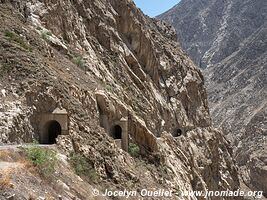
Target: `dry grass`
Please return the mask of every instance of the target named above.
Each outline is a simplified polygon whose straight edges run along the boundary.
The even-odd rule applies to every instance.
[[[12,172],[12,169],[5,169],[7,170],[3,170],[0,175],[0,188],[1,190],[8,189],[12,188],[14,185],[13,185],[11,180],[12,180],[11,176]]]
[[[38,198],[38,197],[35,193],[31,192],[29,195],[28,200],[37,200]]]
[[[6,150],[1,150],[0,153],[0,160],[4,161],[8,161],[12,155],[11,156],[12,153],[10,151]]]
[[[49,193],[46,197],[46,200],[55,200],[55,198],[50,194]]]
[[[23,158],[18,162],[23,166],[21,167],[30,173],[34,175],[38,175],[39,174],[38,172],[38,168],[33,165],[32,162],[31,162],[28,160],[24,158]]]
[[[13,162],[15,162],[21,159],[21,154],[17,151],[11,150],[5,149],[7,150],[1,150],[0,153],[0,161]]]

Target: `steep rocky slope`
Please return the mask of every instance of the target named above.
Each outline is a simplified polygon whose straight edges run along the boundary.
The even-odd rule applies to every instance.
[[[68,127],[69,135],[58,135],[56,150],[59,155],[63,154],[67,156],[74,152],[84,155],[88,162],[99,178],[97,183],[86,181],[79,186],[81,179],[76,180],[66,163],[68,159],[64,158],[59,169],[60,177],[55,175],[53,181],[46,181],[37,176],[30,179],[26,177],[33,176],[27,167],[17,168],[10,178],[14,187],[1,190],[0,196],[3,200],[14,193],[18,199],[29,199],[31,193],[38,196],[48,192],[53,197],[60,195],[69,200],[74,196],[78,199],[102,199],[102,197],[94,197],[92,187],[102,191],[120,189],[137,190],[140,197],[140,189],[167,189],[178,192],[189,190],[235,190],[240,188],[235,165],[231,158],[232,152],[221,132],[212,128],[202,74],[182,51],[175,41],[175,30],[159,21],[147,18],[135,6],[130,0],[65,1],[61,0],[29,1],[0,1],[0,64],[1,108],[0,113],[1,143],[26,143],[40,140],[42,113],[52,113],[56,108],[66,109],[69,117]],[[139,158],[134,158],[117,146],[113,138],[109,136],[110,130],[121,118],[128,119],[129,141],[138,145],[141,151]],[[56,189],[58,181],[70,188],[68,192]],[[43,184],[43,188],[32,184],[20,189],[21,185],[30,181]],[[182,197],[180,199],[198,199],[195,195]],[[175,138],[171,136],[178,133],[182,136]],[[222,197],[212,197],[209,199],[225,199]],[[19,172],[24,175],[17,180]],[[147,197],[144,199],[159,199],[155,197]],[[226,199],[239,199],[236,197],[230,197]],[[18,160],[9,158],[13,163]],[[175,194],[169,199],[176,199]],[[14,155],[12,151],[7,154]]]
[[[238,0],[228,0],[224,1],[216,0],[208,0],[196,1],[184,0],[170,10],[158,17],[169,22],[176,28],[178,37],[182,47],[186,50],[194,62],[202,68],[207,83],[211,113],[213,117],[215,125],[224,129],[236,148],[235,156],[242,169],[243,177],[248,185],[253,188],[260,189],[267,191],[267,173],[266,169],[267,165],[266,155],[267,151],[266,139],[267,129],[267,25],[267,2],[264,0],[248,0],[244,1]]]

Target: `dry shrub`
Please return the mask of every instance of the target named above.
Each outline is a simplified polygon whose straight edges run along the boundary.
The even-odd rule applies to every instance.
[[[37,200],[38,198],[38,197],[35,193],[31,192],[29,195],[28,200]]]
[[[11,162],[15,162],[21,159],[21,155],[17,151],[9,149],[10,150],[5,149],[3,150],[1,150],[0,153],[0,160],[2,161]]]
[[[55,198],[50,194],[49,193],[46,197],[46,200],[55,200]]]
[[[24,169],[30,173],[34,175],[38,175],[38,168],[36,166],[35,167],[31,161],[27,160],[24,158],[23,158],[19,161],[21,164],[23,169]]]
[[[11,181],[11,174],[12,170],[10,169],[6,169],[5,171],[4,169],[2,173],[1,171],[0,178],[0,190],[8,189],[13,187],[13,185]]]
[[[9,160],[11,156],[11,152],[7,150],[1,150],[0,153],[0,160],[4,161],[8,161]]]

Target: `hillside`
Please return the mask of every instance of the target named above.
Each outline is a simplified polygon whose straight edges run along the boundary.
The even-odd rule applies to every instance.
[[[67,199],[115,199],[114,195],[104,196],[105,190],[113,191],[126,189],[136,191],[137,195],[128,199],[136,199],[141,196],[141,189],[155,190],[162,189],[169,190],[174,194],[168,199],[175,199],[184,191],[214,191],[237,190],[239,186],[236,167],[232,159],[232,151],[222,133],[211,126],[211,123],[203,77],[200,71],[184,53],[175,40],[176,36],[174,30],[160,21],[148,18],[129,0],[67,1],[26,1],[5,1],[0,3],[0,84],[1,88],[0,127],[0,156],[0,199]],[[50,174],[48,179],[42,176],[36,168],[41,166],[41,172],[48,167]],[[193,195],[179,198],[183,199],[200,199],[204,198]],[[45,161],[58,163],[53,167],[44,165]],[[26,143],[41,143],[33,145],[13,146]],[[209,199],[224,199],[226,198],[213,196]],[[159,198],[145,196],[144,199],[157,199]],[[226,199],[240,199],[235,196]],[[96,196],[94,188],[100,192]]]
[[[159,18],[165,20],[174,26],[177,31],[177,36],[182,46],[192,59],[203,71],[206,82],[209,99],[209,105],[214,125],[223,129],[227,136],[232,142],[235,148],[235,156],[238,163],[241,168],[243,178],[247,184],[252,188],[267,191],[267,173],[266,169],[267,163],[266,157],[267,149],[266,141],[267,127],[267,53],[267,2],[264,0],[245,0],[247,1],[235,0],[220,1],[218,0],[205,0],[197,1],[183,0],[177,5],[165,13],[159,16]]]

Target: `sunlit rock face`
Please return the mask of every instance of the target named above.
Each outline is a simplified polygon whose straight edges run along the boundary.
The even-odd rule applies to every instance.
[[[60,135],[55,139],[59,147],[67,155],[75,151],[83,155],[99,177],[98,184],[84,181],[85,186],[76,185],[69,191],[63,191],[62,195],[70,198],[75,195],[82,199],[94,199],[92,192],[93,185],[102,191],[108,187],[112,189],[125,188],[138,191],[144,188],[163,188],[175,191],[198,190],[235,190],[239,188],[239,184],[236,167],[232,159],[232,153],[228,143],[221,132],[211,126],[211,122],[203,76],[200,71],[182,50],[175,40],[176,35],[173,28],[160,21],[146,17],[131,1],[122,0],[74,1],[59,0],[31,1],[5,1],[0,4],[1,14],[0,41],[1,87],[6,88],[2,97],[1,122],[10,119],[7,130],[3,129],[1,143],[22,143],[40,139],[39,129],[44,115],[52,117],[51,113],[58,109],[63,110],[68,124],[66,135]],[[122,140],[123,151],[111,135],[115,126],[120,126],[122,135],[127,133],[130,143],[135,143],[140,149],[140,157],[134,158],[129,154]],[[26,198],[27,189],[41,193],[42,188],[32,186],[17,194],[20,198]],[[67,177],[70,169],[64,170],[63,166],[59,180],[69,185]],[[11,114],[12,109],[18,110],[16,116]],[[197,199],[195,195],[181,199]],[[58,192],[50,188],[52,195]],[[22,131],[21,122],[27,134]],[[75,177],[70,176],[72,182]],[[217,200],[219,197],[210,197]]]
[[[249,0],[245,1],[237,0],[229,0],[225,1],[215,0],[194,1],[184,0],[176,6],[158,17],[173,25],[177,31],[177,35],[181,45],[190,56],[193,61],[203,70],[209,96],[209,103],[214,125],[224,129],[228,137],[233,143],[235,147],[235,156],[242,170],[242,174],[247,184],[254,188],[261,189],[267,191],[265,180],[267,180],[266,173],[266,159],[267,147],[266,143],[267,123],[267,109],[266,105],[267,93],[267,20],[267,2],[264,0]]]

